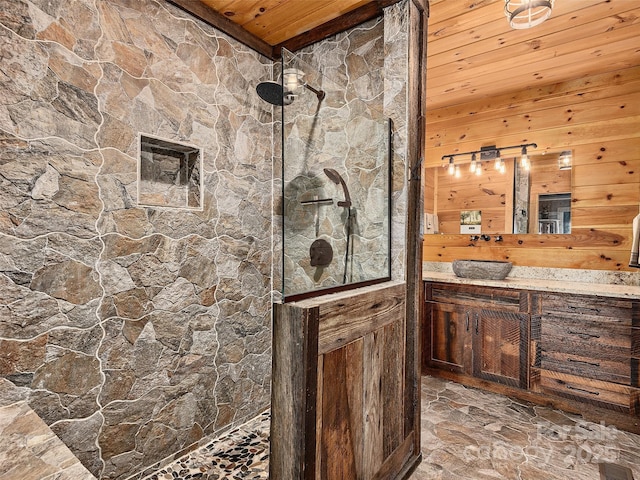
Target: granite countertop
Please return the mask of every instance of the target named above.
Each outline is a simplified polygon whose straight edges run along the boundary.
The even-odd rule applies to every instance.
[[[457,277],[450,269],[450,264],[436,265],[432,264],[424,265],[423,274],[423,280],[428,281],[518,289],[578,294],[636,299],[640,299],[640,287],[637,283],[640,273],[620,274],[616,272],[609,275],[598,272],[594,274],[589,271],[583,271],[564,269],[536,269],[532,267],[515,267],[505,280],[489,280],[462,278]]]

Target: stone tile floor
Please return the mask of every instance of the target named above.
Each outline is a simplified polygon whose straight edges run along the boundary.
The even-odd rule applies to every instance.
[[[538,406],[431,377],[424,377],[422,385],[422,445],[423,461],[414,474],[412,480],[440,479],[473,480],[487,479],[558,480],[596,480],[600,478],[599,462],[618,464],[632,469],[635,480],[640,480],[640,436],[618,430],[613,427],[584,421],[581,417],[545,407]]]
[[[640,436],[621,431],[611,427],[583,421],[580,417],[544,407],[536,406],[431,377],[424,377],[422,384],[422,445],[423,461],[410,480],[470,480],[493,479],[516,480],[596,480],[600,478],[598,463],[607,462],[622,465],[631,469],[636,480],[640,480]],[[211,479],[268,479],[268,446],[269,416],[267,412],[218,440],[195,451],[146,478],[154,480]]]

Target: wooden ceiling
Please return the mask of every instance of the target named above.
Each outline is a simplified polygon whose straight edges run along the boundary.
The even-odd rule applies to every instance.
[[[167,0],[214,26],[266,56],[273,59],[278,58],[282,47],[294,51],[381,15],[384,8],[401,0]]]
[[[496,95],[520,91],[527,88],[551,84],[640,65],[640,2],[636,0],[556,0],[552,16],[542,24],[526,30],[511,30],[504,14],[504,0],[430,0],[430,12],[427,53],[427,108],[433,109]]]
[[[504,14],[504,0],[431,0],[427,52],[427,106],[429,110],[492,96],[640,65],[640,0],[556,0],[551,18],[539,26],[524,30],[511,30]],[[168,0],[211,24],[270,58],[278,58],[281,46],[293,51],[380,15],[383,9],[399,0]]]
[[[298,0],[202,0],[203,3],[220,13],[271,45],[275,46],[345,14],[367,3],[369,0],[332,0],[320,1]]]

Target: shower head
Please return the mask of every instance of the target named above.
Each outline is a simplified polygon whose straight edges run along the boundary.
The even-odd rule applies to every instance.
[[[282,85],[277,82],[271,81],[265,81],[259,83],[256,88],[258,95],[267,102],[277,106],[282,106],[291,104],[295,98],[296,95],[291,92],[284,92]],[[318,90],[304,83],[302,86],[315,94],[319,102],[323,100],[325,96],[325,92],[322,90]]]
[[[271,104],[278,106],[288,105],[293,101],[293,97],[288,95],[288,96],[283,95],[283,88],[279,83],[272,81],[265,81],[257,84],[256,90],[259,96],[264,100]]]
[[[352,204],[349,193],[347,185],[342,177],[335,169],[325,168],[324,172],[331,181],[336,184],[341,184],[345,195],[345,200],[337,202],[337,205],[343,207],[350,208]]]

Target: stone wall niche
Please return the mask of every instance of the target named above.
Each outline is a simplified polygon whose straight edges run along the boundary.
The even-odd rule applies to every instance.
[[[140,135],[140,140],[138,170],[138,205],[184,208],[202,210],[201,196],[202,188],[201,182],[202,160],[202,152],[200,148],[144,135]]]

